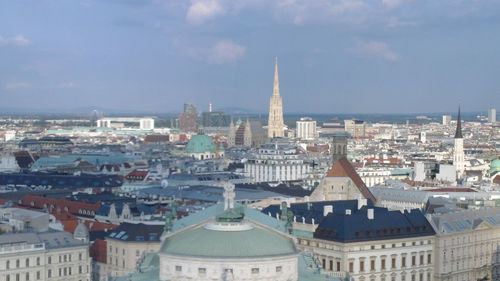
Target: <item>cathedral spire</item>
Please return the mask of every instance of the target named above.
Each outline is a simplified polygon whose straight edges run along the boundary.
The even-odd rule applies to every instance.
[[[279,86],[279,82],[278,65],[278,59],[279,58],[275,57],[275,67],[274,78],[274,82],[273,95],[278,96],[280,96]]]
[[[462,131],[461,122],[461,118],[460,105],[458,109],[457,125],[455,135],[455,139],[459,138],[463,138]]]
[[[274,81],[273,93],[270,99],[269,113],[268,120],[268,138],[284,137],[284,127],[283,112],[282,97],[280,96],[279,85],[278,65],[277,58],[275,58],[275,62]]]

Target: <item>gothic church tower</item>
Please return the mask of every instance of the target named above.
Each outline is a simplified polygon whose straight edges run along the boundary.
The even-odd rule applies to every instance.
[[[280,95],[279,87],[278,64],[276,58],[275,64],[274,83],[273,94],[270,99],[269,115],[268,124],[268,138],[284,137],[284,124],[283,115],[282,98]]]
[[[453,162],[454,165],[456,170],[457,176],[457,180],[459,180],[464,176],[465,168],[465,164],[464,147],[463,149],[464,144],[462,132],[461,119],[460,111],[460,107],[459,106],[458,112],[457,125],[454,139]]]

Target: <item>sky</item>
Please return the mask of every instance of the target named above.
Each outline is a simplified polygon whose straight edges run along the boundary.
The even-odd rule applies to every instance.
[[[452,112],[461,104],[463,111],[486,111],[491,107],[500,108],[500,1],[492,0],[190,0],[0,0],[0,109],[13,109],[63,111],[99,109],[150,112],[180,112],[184,102],[194,103],[203,112],[211,101],[215,110],[237,108],[266,113],[273,85],[274,58],[278,56],[281,88],[285,113],[363,113]]]

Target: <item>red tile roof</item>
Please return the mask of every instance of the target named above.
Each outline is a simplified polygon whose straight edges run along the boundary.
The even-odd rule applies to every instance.
[[[153,135],[147,135],[144,140],[144,142],[151,143],[169,142],[169,135],[164,135],[157,134]]]
[[[362,179],[361,179],[359,175],[355,170],[351,163],[346,159],[348,158],[343,157],[334,163],[334,164],[327,173],[325,177],[347,177],[351,179],[364,197],[370,200],[375,203],[376,199],[374,196],[366,186]]]
[[[85,203],[64,199],[48,198],[39,196],[31,195],[26,195],[19,201],[19,205],[22,206],[34,209],[42,209],[47,208],[51,214],[52,213],[55,212],[51,209],[66,211],[71,214],[76,215],[81,215],[83,211],[96,212],[100,207],[100,203]]]
[[[499,175],[495,176],[495,177],[493,181],[493,183],[500,185],[500,175]]]

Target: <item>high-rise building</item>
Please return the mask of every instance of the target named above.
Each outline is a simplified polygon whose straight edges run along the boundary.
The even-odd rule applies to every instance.
[[[277,58],[275,62],[274,83],[273,94],[270,99],[269,115],[268,124],[268,138],[284,137],[284,124],[283,113],[282,98],[280,95],[279,86],[278,65]]]
[[[314,140],[317,136],[316,121],[311,118],[308,117],[299,118],[301,119],[296,122],[296,134],[297,138],[304,140]]]
[[[454,140],[453,163],[455,167],[457,175],[457,179],[461,179],[463,177],[465,169],[465,160],[463,144],[464,144],[463,139],[461,121],[460,106],[458,110],[457,125]]]
[[[490,110],[488,112],[488,122],[491,123],[495,123],[496,121],[496,109],[494,108],[490,108]]]
[[[224,112],[220,111],[210,111],[206,112],[202,112],[202,123],[203,127],[225,127],[229,126],[230,122],[230,116],[226,115]]]
[[[451,122],[451,115],[443,115],[442,118],[442,125],[447,126],[449,126]]]
[[[179,119],[179,128],[181,131],[188,132],[197,132],[198,128],[198,115],[197,108],[192,104],[184,104],[184,109],[183,113],[180,114]]]

